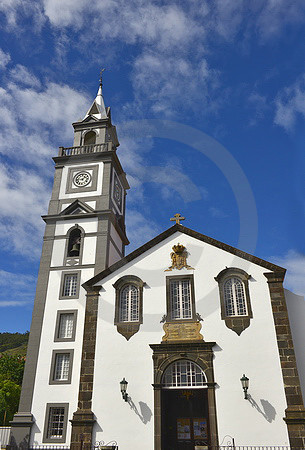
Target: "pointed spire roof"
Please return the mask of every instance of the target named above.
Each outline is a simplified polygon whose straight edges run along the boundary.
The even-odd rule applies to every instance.
[[[95,99],[83,119],[84,121],[88,116],[92,116],[96,119],[99,120],[107,118],[107,115],[103,97],[102,90],[102,73],[104,69],[102,69],[101,72],[100,83],[98,91]]]

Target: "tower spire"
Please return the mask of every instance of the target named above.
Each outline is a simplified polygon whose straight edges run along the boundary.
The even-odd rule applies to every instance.
[[[102,90],[102,75],[106,68],[102,68],[100,72],[99,88],[96,97],[88,111],[83,119],[84,120],[89,116],[93,116],[94,118],[99,120],[108,118],[107,117],[107,115],[103,97]]]

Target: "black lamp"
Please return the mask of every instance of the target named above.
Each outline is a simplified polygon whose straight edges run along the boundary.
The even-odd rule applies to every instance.
[[[240,380],[242,384],[243,392],[244,390],[244,399],[247,399],[248,398],[247,393],[247,391],[249,387],[249,378],[244,375],[246,374],[243,374],[243,376]]]
[[[127,387],[128,383],[125,379],[125,376],[122,381],[120,383],[120,390],[121,388],[122,397],[125,401],[126,403],[128,400]]]

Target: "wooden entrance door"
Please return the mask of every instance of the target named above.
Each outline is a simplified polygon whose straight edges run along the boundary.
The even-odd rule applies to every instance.
[[[208,404],[207,393],[207,389],[163,389],[161,401],[162,415],[162,424],[161,428],[162,438],[162,450],[194,450],[196,444],[208,448],[209,444]]]

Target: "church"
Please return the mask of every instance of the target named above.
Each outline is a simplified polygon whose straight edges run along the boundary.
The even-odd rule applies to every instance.
[[[283,285],[286,269],[185,227],[181,213],[174,214],[169,228],[125,257],[125,246],[129,243],[125,228],[125,207],[128,182],[116,152],[119,142],[109,107],[105,107],[101,81],[98,93],[83,119],[74,123],[74,142],[72,147],[60,147],[58,156],[54,157],[55,167],[54,183],[48,213],[43,216],[45,231],[20,404],[11,424],[10,448],[49,448],[78,450],[96,447],[124,450],[196,450],[253,446],[257,448],[305,448],[305,412],[300,381]]]

